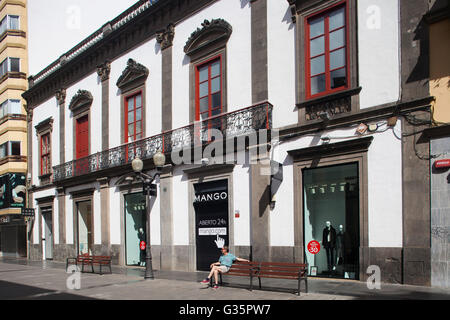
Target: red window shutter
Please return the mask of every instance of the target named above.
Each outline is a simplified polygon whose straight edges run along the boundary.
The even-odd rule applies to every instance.
[[[76,158],[78,159],[89,156],[89,120],[87,115],[82,117],[81,117],[76,120]]]

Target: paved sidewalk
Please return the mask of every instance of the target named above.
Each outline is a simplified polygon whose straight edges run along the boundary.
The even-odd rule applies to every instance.
[[[205,276],[205,272],[193,272],[155,271],[155,280],[143,280],[144,268],[132,268],[113,266],[113,274],[102,275],[87,273],[81,273],[81,290],[68,290],[66,283],[69,275],[65,270],[65,263],[42,261],[28,261],[24,259],[18,259],[0,258],[0,299],[58,299],[147,300],[322,300],[381,299],[385,300],[404,299],[426,300],[431,299],[450,300],[450,290],[402,285],[382,284],[381,290],[369,290],[364,282],[343,280],[313,279],[308,280],[309,292],[304,294],[304,287],[302,282],[302,294],[298,296],[292,293],[297,285],[295,281],[286,280],[263,279],[263,288],[251,291],[247,290],[248,280],[240,277],[223,278],[227,285],[214,290],[199,283]]]

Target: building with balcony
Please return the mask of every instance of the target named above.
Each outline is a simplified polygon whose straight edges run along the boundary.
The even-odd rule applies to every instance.
[[[29,149],[28,171],[31,178],[28,206],[37,210],[31,234],[31,258],[62,260],[83,253],[111,255],[115,264],[142,265],[144,260],[138,244],[146,237],[146,205],[141,185],[122,178],[132,173],[131,162],[136,156],[144,160],[144,172],[152,174],[156,169],[151,157],[158,151],[164,152],[167,160],[158,181],[157,196],[150,201],[150,232],[154,266],[158,269],[190,271],[207,270],[211,261],[216,261],[219,247],[225,242],[236,255],[259,261],[286,261],[307,262],[319,276],[366,280],[369,265],[379,265],[384,282],[430,285],[429,170],[429,142],[419,141],[419,133],[430,125],[430,107],[432,100],[428,86],[427,34],[420,32],[419,22],[428,9],[427,1],[420,1],[414,7],[405,1],[334,1],[300,0],[278,1],[254,0],[146,1],[142,0],[98,29],[39,73],[29,78],[29,88],[22,96],[27,100]],[[307,250],[311,240],[321,241],[321,250],[316,255]]]
[[[26,202],[27,143],[27,124],[25,102],[21,94],[26,91],[28,87],[27,77],[28,69],[27,44],[27,1],[23,0],[17,1],[1,0],[0,5],[0,255],[7,256],[26,256],[27,252],[26,245],[26,225],[21,213],[21,208],[25,206]]]
[[[430,141],[430,147],[431,153],[430,157],[431,195],[431,229],[432,233],[431,244],[432,274],[432,286],[450,287],[450,279],[449,275],[450,261],[448,254],[450,247],[449,243],[450,223],[446,217],[450,217],[449,198],[449,189],[450,177],[449,173],[450,163],[450,61],[446,58],[450,53],[450,40],[448,36],[450,29],[450,0],[438,0],[430,2],[429,11],[424,18],[424,24],[427,25],[430,38],[429,44],[430,82],[429,86],[430,94],[436,98],[433,104],[433,127],[426,130],[425,134]]]

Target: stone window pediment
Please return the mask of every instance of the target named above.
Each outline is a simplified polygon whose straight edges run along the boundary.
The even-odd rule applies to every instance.
[[[73,97],[69,105],[69,109],[75,114],[78,114],[90,108],[92,104],[93,100],[93,96],[92,95],[89,91],[85,90],[78,90],[77,94]]]
[[[130,58],[127,63],[127,66],[119,78],[116,84],[122,91],[127,91],[132,88],[140,85],[145,82],[149,74],[149,69]]]
[[[38,134],[39,134],[46,131],[52,131],[53,125],[53,118],[51,117],[42,121],[38,124],[35,127],[37,135]]]
[[[230,37],[232,32],[232,28],[229,23],[222,19],[213,19],[210,21],[206,20],[202,23],[202,27],[193,32],[187,41],[185,46],[184,51],[187,55],[192,56],[196,54],[200,51],[212,51],[219,47],[224,46]]]

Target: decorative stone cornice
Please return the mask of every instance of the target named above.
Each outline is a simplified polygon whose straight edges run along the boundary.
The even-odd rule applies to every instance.
[[[172,46],[175,33],[175,27],[173,23],[169,24],[165,30],[158,31],[156,34],[156,39],[157,41],[160,45],[162,50]]]
[[[222,41],[226,43],[231,35],[232,31],[232,27],[229,23],[222,19],[213,19],[210,21],[206,20],[201,24],[202,28],[197,28],[197,30],[193,32],[187,41],[183,51],[188,55],[192,55],[199,50],[204,48],[208,46]]]
[[[110,75],[111,67],[111,63],[108,59],[106,62],[102,64],[97,67],[97,73],[100,78],[102,82],[108,80]]]
[[[55,96],[57,100],[59,106],[61,106],[65,104],[66,94],[66,90],[65,88],[61,88],[55,92]]]
[[[77,113],[82,111],[88,108],[90,108],[91,105],[93,100],[93,96],[92,95],[89,91],[80,89],[77,93],[72,99],[69,105],[69,108],[72,112]]]
[[[148,78],[149,71],[146,67],[130,58],[127,63],[127,66],[118,80],[116,84],[122,90],[127,88],[137,83],[141,84]]]
[[[43,132],[48,130],[52,131],[53,127],[53,123],[54,121],[52,117],[51,117],[44,120],[35,126],[36,132],[37,136],[38,135]]]

